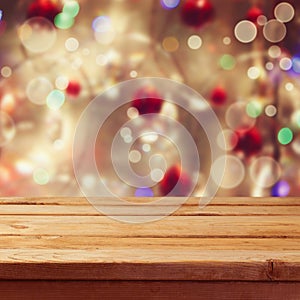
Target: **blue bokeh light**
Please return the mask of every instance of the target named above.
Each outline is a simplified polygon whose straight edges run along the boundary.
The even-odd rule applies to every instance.
[[[296,57],[296,56],[292,58],[292,67],[293,71],[299,74],[300,74],[300,57]]]
[[[282,181],[278,181],[272,188],[271,191],[271,195],[274,197],[284,197],[288,195],[290,191],[290,187],[287,181],[281,180]]]
[[[99,16],[95,18],[92,23],[92,27],[95,32],[106,32],[110,31],[111,27],[112,27],[110,18],[107,16]]]
[[[180,0],[161,0],[161,4],[164,8],[168,9],[172,9],[178,6],[180,2]]]
[[[145,187],[140,187],[142,188],[137,188],[135,192],[135,197],[153,197],[154,195],[154,194],[151,188]]]

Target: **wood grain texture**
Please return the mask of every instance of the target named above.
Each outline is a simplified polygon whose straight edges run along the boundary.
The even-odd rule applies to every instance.
[[[108,299],[137,299],[141,300],[148,299],[171,300],[175,299],[204,300],[281,300],[299,300],[300,290],[299,283],[292,282],[288,283],[282,282],[276,283],[254,282],[212,282],[190,281],[0,281],[0,298],[7,300],[29,299],[34,300],[50,300],[87,299],[91,300]]]
[[[285,198],[277,197],[216,197],[210,201],[209,206],[217,205],[250,206],[256,205],[263,206],[290,206],[288,205],[296,206],[300,206],[300,197],[283,197]],[[36,205],[46,205],[44,204],[53,205],[90,205],[89,201],[84,197],[38,197],[40,198],[33,197],[17,197],[13,198],[9,197],[2,197],[0,200],[0,205],[13,204]],[[123,201],[127,201],[131,203],[147,203],[160,199],[155,197],[147,198],[126,197]],[[178,203],[182,203],[182,198],[178,197],[170,197],[165,199],[164,205],[177,205]],[[200,197],[190,197],[185,200],[184,205],[194,205],[198,206]],[[113,204],[118,205],[120,203],[110,198],[101,197],[103,198],[99,199],[100,203],[104,205],[108,204],[111,205]]]
[[[198,281],[203,283],[207,281],[221,282],[226,281],[266,283],[282,284],[283,289],[293,287],[299,292],[300,276],[300,198],[217,198],[204,208],[199,208],[199,198],[190,198],[172,215],[158,221],[142,224],[122,223],[101,214],[84,198],[6,198],[0,199],[0,280],[88,280],[92,281],[119,280],[123,282],[132,280],[145,285],[144,281],[176,281],[181,282]],[[126,206],[117,204],[106,197],[100,204],[110,206],[115,216],[128,213]],[[131,215],[135,216],[152,215],[150,211],[135,203]],[[176,206],[182,199],[170,198],[159,205]],[[129,198],[130,202],[148,203],[150,198]],[[173,292],[170,284],[168,288]]]
[[[300,218],[296,216],[237,216],[233,217],[229,216],[170,216],[156,222],[140,224],[121,223],[105,216],[22,216],[1,216],[0,231],[2,235],[71,235],[92,236],[115,237],[160,237],[162,238],[171,237],[261,237],[300,238]]]

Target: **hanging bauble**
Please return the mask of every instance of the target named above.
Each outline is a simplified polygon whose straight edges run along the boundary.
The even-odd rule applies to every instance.
[[[221,86],[216,86],[212,91],[210,97],[212,103],[216,105],[222,105],[226,102],[227,98],[227,93],[225,89]]]
[[[187,25],[195,28],[199,28],[201,27],[212,20],[215,14],[215,12],[214,8],[212,4],[209,0],[186,0],[183,4],[182,6],[181,15],[183,22]]]
[[[61,12],[61,6],[57,1],[47,0],[36,0],[29,5],[27,12],[27,17],[28,19],[34,17],[43,17],[48,19],[49,21],[53,22],[56,15]]]
[[[256,6],[252,6],[254,7],[251,7],[248,11],[246,15],[247,20],[248,20],[254,23],[255,24],[257,24],[257,20],[259,16],[263,15],[263,14],[262,10],[258,7]]]
[[[160,191],[163,196],[167,195],[174,196],[186,196],[190,194],[191,192],[192,186],[192,182],[190,176],[186,173],[182,171],[180,166],[178,165],[174,165],[168,169],[164,175],[163,179],[160,181],[159,186]]]
[[[137,91],[134,96],[134,100],[132,102],[132,107],[136,108],[138,110],[139,114],[158,113],[160,112],[163,102],[161,96],[155,88],[151,86],[146,86],[148,87],[143,87],[137,90]]]
[[[81,91],[81,86],[79,82],[74,80],[70,80],[68,84],[66,90],[67,95],[74,98],[79,96],[79,95]]]
[[[255,127],[254,127],[249,130],[246,131],[242,129],[236,131],[237,137],[238,139],[236,145],[233,150],[237,152],[242,152],[247,157],[249,157],[257,154],[261,151],[262,147],[262,138],[261,134],[257,128]]]

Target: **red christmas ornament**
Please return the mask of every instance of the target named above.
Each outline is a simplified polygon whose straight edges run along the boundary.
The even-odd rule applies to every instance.
[[[160,191],[163,196],[167,195],[174,196],[187,196],[191,192],[192,186],[192,182],[189,175],[181,171],[181,170],[180,166],[176,165],[168,169],[159,184]]]
[[[212,103],[216,105],[222,105],[226,102],[227,98],[227,93],[223,87],[219,86],[218,86],[212,90],[210,100],[211,98]]]
[[[247,20],[248,20],[254,23],[255,24],[257,24],[257,19],[260,15],[264,15],[263,14],[262,10],[258,7],[257,6],[253,6],[253,7],[249,9],[246,16]]]
[[[183,5],[182,7],[181,14],[182,19],[185,24],[192,27],[199,28],[201,27],[212,20],[215,14],[215,11],[213,6],[209,0],[186,0]]]
[[[254,127],[247,131],[246,131],[242,129],[237,131],[236,130],[237,137],[237,141],[236,145],[233,150],[237,152],[241,152],[243,153],[248,157],[249,157],[256,154],[260,152],[262,148],[262,137],[259,131],[256,127]]]
[[[29,5],[27,12],[27,18],[38,17],[42,17],[46,18],[50,21],[53,22],[56,15],[61,12],[61,7],[58,2],[50,0],[36,0]]]
[[[81,91],[81,86],[79,82],[75,81],[69,81],[68,85],[66,89],[67,96],[68,95],[72,97],[78,97]]]
[[[163,102],[161,98],[161,96],[154,87],[148,86],[149,87],[145,87],[138,89],[134,96],[134,100],[132,102],[132,107],[136,108],[138,110],[139,114],[158,113],[160,112]]]

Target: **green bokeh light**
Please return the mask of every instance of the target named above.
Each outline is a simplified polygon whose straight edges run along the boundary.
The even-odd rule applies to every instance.
[[[260,103],[256,101],[252,101],[247,104],[246,111],[248,115],[249,116],[253,118],[257,118],[260,114],[261,116],[262,111],[262,107],[261,103]]]
[[[68,29],[72,27],[74,23],[74,18],[70,15],[66,13],[63,12],[56,15],[54,21],[55,26],[60,29]]]
[[[65,97],[64,93],[58,90],[54,90],[50,92],[47,97],[47,105],[50,109],[54,110],[58,110],[61,108],[65,101]]]
[[[280,144],[285,145],[289,144],[292,141],[293,137],[293,133],[291,129],[286,127],[285,127],[281,129],[280,130],[278,133],[278,140]]]
[[[64,4],[63,11],[62,11],[63,13],[68,15],[73,18],[77,16],[79,12],[80,8],[79,3],[76,1],[69,1]]]
[[[47,171],[48,170],[46,170],[42,168],[38,168],[34,170],[33,175],[33,179],[35,182],[36,183],[40,185],[44,185],[48,183],[50,179],[50,177]]]
[[[222,56],[219,62],[220,65],[222,69],[227,70],[231,70],[235,67],[236,63],[236,62],[235,58],[232,55],[226,54]]]

